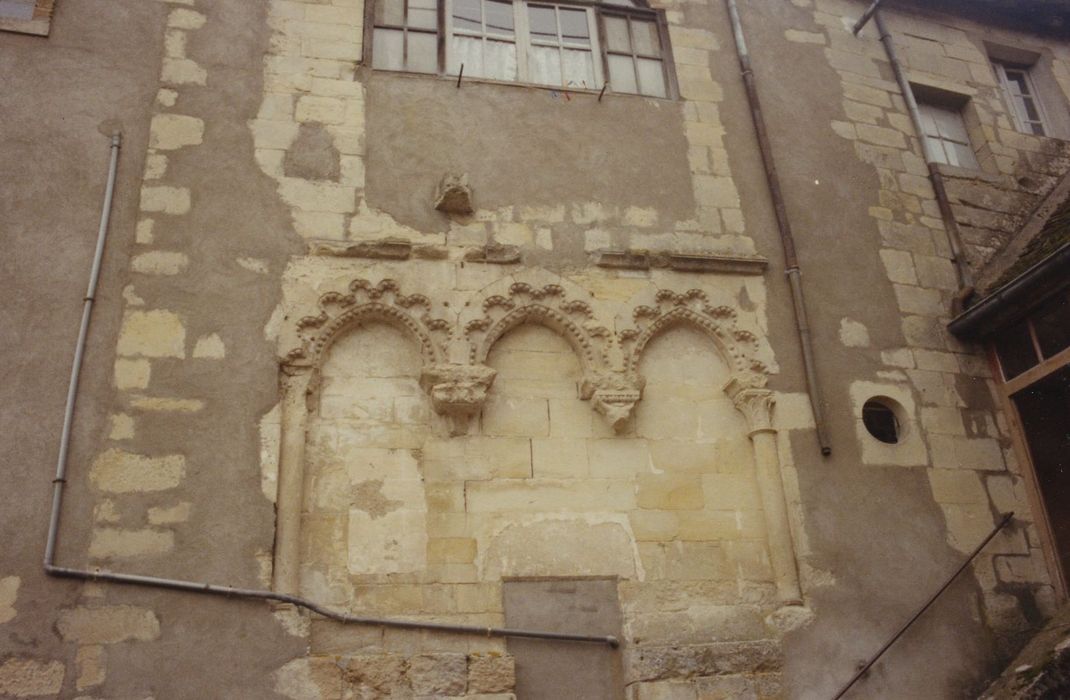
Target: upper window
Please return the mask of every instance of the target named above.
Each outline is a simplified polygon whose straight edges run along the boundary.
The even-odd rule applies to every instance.
[[[1021,132],[1043,136],[1047,134],[1042,108],[1037,97],[1037,92],[1028,66],[996,61],[993,64],[1017,129]]]
[[[667,33],[658,12],[636,6],[626,0],[616,0],[610,5],[568,4],[494,0],[378,0],[374,12],[372,60],[373,68],[529,83],[567,89],[593,89],[665,97],[669,96],[670,77],[667,62]]]
[[[0,0],[0,30],[47,36],[50,29],[50,21],[53,9],[54,0]]]
[[[974,169],[980,168],[969,137],[961,110],[946,106],[918,100],[918,107],[927,147],[933,160],[940,163]]]

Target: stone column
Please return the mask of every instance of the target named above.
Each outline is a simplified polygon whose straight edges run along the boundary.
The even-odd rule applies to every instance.
[[[300,531],[303,503],[304,459],[308,411],[307,397],[312,371],[307,367],[284,367],[283,372],[283,396],[281,410],[281,428],[277,485],[276,516],[276,528],[273,573],[273,587],[275,591],[290,594],[299,594],[300,544]]]
[[[761,388],[744,388],[729,392],[736,407],[745,416],[754,450],[758,484],[765,518],[768,545],[779,598],[783,605],[803,605],[792,538],[790,528],[776,439],[776,432],[772,425],[772,411],[775,400],[771,391]]]

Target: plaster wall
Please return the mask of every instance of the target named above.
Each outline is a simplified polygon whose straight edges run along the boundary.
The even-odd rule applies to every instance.
[[[349,698],[393,695],[510,695],[523,655],[489,639],[348,626],[256,603],[44,578],[39,569],[51,461],[106,164],[107,134],[119,126],[126,136],[108,254],[86,361],[59,562],[252,587],[270,587],[280,508],[280,435],[288,421],[281,368],[315,371],[320,382],[298,400],[307,421],[298,569],[301,594],[351,612],[476,624],[503,624],[502,580],[514,577],[615,577],[620,601],[623,677],[630,698],[827,697],[992,527],[1000,511],[1016,510],[1015,522],[865,681],[867,697],[957,696],[977,686],[1056,603],[1005,422],[981,350],[956,343],[944,330],[955,285],[945,236],[898,90],[874,36],[845,30],[864,3],[838,0],[744,3],[743,17],[800,252],[834,454],[824,459],[817,449],[775,229],[724,10],[719,2],[665,2],[681,99],[576,93],[374,72],[362,63],[364,8],[357,2],[174,0],[140,3],[59,2],[49,39],[0,34],[5,93],[3,142],[5,275],[21,294],[7,309],[6,447],[0,535],[0,696]],[[1014,133],[984,58],[982,39],[1035,48],[1055,85],[1067,90],[1067,46],[955,18],[888,12],[913,78],[971,96],[985,173],[952,172],[956,211],[977,265],[1065,167],[1062,142]],[[429,363],[424,346],[396,324],[365,318],[306,355],[322,327],[374,289],[383,303],[424,323],[443,363],[487,365],[496,373],[473,417],[458,423],[421,381]],[[903,405],[908,442],[882,450],[859,423],[860,401],[877,392]],[[584,380],[630,368],[646,385],[616,431]],[[776,406],[771,424],[760,424],[721,388],[744,367],[755,371]],[[700,271],[597,265],[607,251],[705,255]],[[430,206],[444,174],[468,173],[476,210],[451,218]],[[482,334],[511,309],[539,303],[565,320],[525,321],[485,343]],[[787,543],[805,604],[784,606],[775,558]],[[628,342],[675,307],[706,323],[666,324],[637,355]],[[766,490],[774,474],[787,518],[772,530]],[[56,231],[85,231],[57,246]],[[728,273],[727,258],[752,261]]]

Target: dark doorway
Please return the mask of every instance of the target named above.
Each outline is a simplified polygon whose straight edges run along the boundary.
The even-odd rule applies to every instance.
[[[1019,414],[1035,470],[1037,482],[1041,493],[1054,539],[1055,554],[1065,581],[1070,573],[1070,364],[1015,393],[1012,397]]]

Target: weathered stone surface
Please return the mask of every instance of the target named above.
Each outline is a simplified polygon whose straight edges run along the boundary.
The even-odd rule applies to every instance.
[[[472,201],[473,194],[472,189],[469,185],[467,174],[458,175],[446,174],[439,184],[435,196],[434,204],[435,208],[448,214],[466,215],[472,213],[474,208]]]
[[[172,489],[179,485],[185,474],[185,457],[181,455],[173,455],[153,457],[131,453],[120,449],[109,449],[98,456],[90,469],[90,479],[95,486],[104,491],[115,493],[158,491]]]
[[[511,692],[515,685],[515,663],[513,657],[507,655],[487,654],[474,654],[469,656],[468,663],[468,694],[483,693],[502,693]]]
[[[14,576],[8,576],[0,579],[0,624],[10,621],[16,616],[17,612],[15,606],[18,591],[21,581],[20,577]]]
[[[410,660],[408,675],[413,691],[417,695],[464,695],[467,687],[467,659],[464,654],[442,653],[413,656]]]
[[[76,655],[76,664],[78,671],[76,682],[76,689],[81,690],[98,685],[104,682],[106,674],[106,661],[104,647],[100,645],[81,646]]]
[[[65,673],[64,663],[60,661],[42,661],[30,658],[12,657],[0,664],[0,693],[20,698],[29,697],[54,696],[61,690]]]
[[[130,311],[125,314],[117,348],[118,354],[128,356],[159,357],[170,357],[181,358],[185,356],[185,328],[180,317],[173,312],[162,310]]]
[[[95,559],[140,557],[139,556],[163,554],[174,549],[174,535],[172,531],[147,528],[139,529],[99,528],[93,530],[89,548],[89,557]]]
[[[160,632],[159,622],[154,612],[147,609],[124,605],[92,608],[85,607],[60,610],[57,628],[64,639],[82,644],[111,644],[128,640],[149,641],[158,637]]]
[[[708,675],[769,672],[780,670],[782,659],[777,644],[770,640],[667,646],[638,646],[626,654],[626,660],[632,677],[641,680],[654,680],[670,678]]]
[[[357,686],[354,690],[358,697],[363,697],[362,693],[368,691],[385,694],[403,695],[411,691],[406,673],[408,666],[406,658],[400,655],[386,654],[364,654],[345,658],[342,663],[344,678],[347,684]]]
[[[164,150],[173,150],[187,146],[200,144],[203,138],[204,130],[204,123],[201,119],[189,116],[177,114],[158,114],[153,117],[150,128],[149,147]]]

